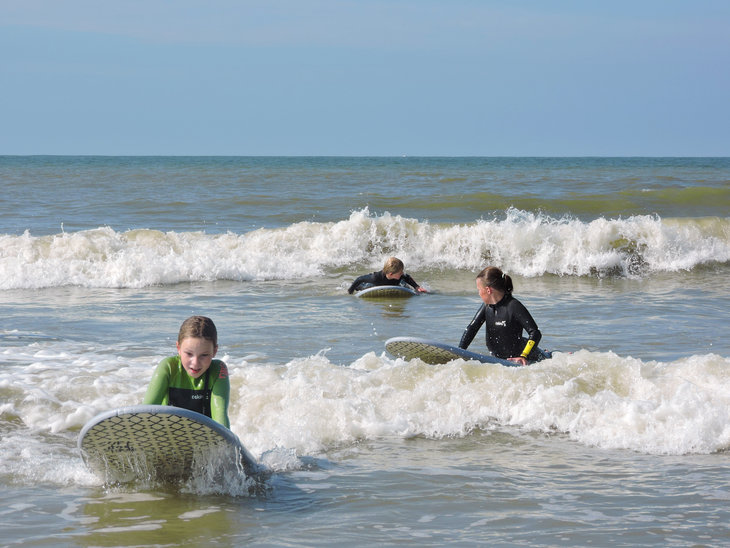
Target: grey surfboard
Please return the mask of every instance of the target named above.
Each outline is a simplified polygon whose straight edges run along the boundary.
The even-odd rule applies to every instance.
[[[409,288],[401,286],[373,286],[357,292],[356,296],[360,298],[408,298],[417,295],[417,292]]]
[[[394,337],[386,341],[385,346],[387,351],[395,356],[409,360],[417,358],[429,364],[444,364],[456,359],[474,360],[484,363],[493,363],[512,367],[519,366],[519,364],[491,356],[468,351],[454,346],[434,341],[412,337]]]
[[[99,414],[86,423],[79,435],[78,444],[83,459],[88,468],[107,482],[127,482],[150,478],[168,481],[180,481],[190,478],[214,459],[217,464],[241,467],[246,475],[256,474],[258,468],[256,462],[233,432],[206,416],[196,412],[171,406],[153,405],[139,405],[115,409]]]

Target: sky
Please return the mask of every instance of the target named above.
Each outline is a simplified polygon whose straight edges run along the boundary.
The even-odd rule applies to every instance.
[[[0,0],[0,155],[436,156],[730,156],[730,3],[726,0],[533,0],[315,0]]]

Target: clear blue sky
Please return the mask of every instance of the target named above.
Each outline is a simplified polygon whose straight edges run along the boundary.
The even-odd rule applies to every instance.
[[[730,156],[730,0],[497,1],[485,0],[281,0],[0,0],[0,154],[220,155],[541,156]]]

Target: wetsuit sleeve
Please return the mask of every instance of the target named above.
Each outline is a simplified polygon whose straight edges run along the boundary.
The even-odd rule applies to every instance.
[[[525,347],[521,353],[521,357],[527,357],[535,346],[540,342],[542,335],[535,321],[525,306],[520,301],[515,301],[514,314],[514,319],[521,325],[528,335],[528,340]]]
[[[347,293],[351,294],[358,289],[361,285],[369,283],[374,285],[375,281],[375,273],[368,274],[362,275],[355,279],[349,288]]]
[[[211,418],[215,421],[230,429],[230,423],[228,415],[228,408],[230,393],[230,384],[227,366],[224,362],[220,362],[220,369],[218,376],[213,385],[211,393]]]
[[[482,305],[477,312],[463,333],[458,347],[466,350],[485,321],[486,304],[482,304]]]
[[[168,392],[170,381],[170,370],[168,358],[161,361],[155,369],[142,404],[167,405],[168,399]]]
[[[415,289],[417,289],[420,287],[415,281],[409,274],[403,274],[402,278],[401,276],[401,281],[406,283],[411,286]]]

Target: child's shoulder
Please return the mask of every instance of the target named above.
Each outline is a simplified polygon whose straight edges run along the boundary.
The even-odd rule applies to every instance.
[[[223,361],[218,359],[214,359],[211,363],[210,369],[211,375],[215,378],[219,378],[221,379],[228,378],[229,374],[227,366]]]
[[[181,361],[179,355],[175,355],[164,358],[159,362],[158,367],[165,367],[172,368],[182,366]]]

